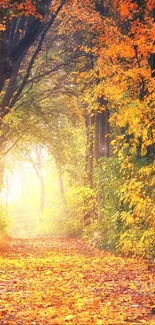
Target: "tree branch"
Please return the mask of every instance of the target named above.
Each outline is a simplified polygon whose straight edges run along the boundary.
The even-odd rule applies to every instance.
[[[46,35],[50,27],[51,27],[60,11],[64,5],[66,1],[67,0],[63,0],[61,4],[57,9],[55,13],[56,14],[53,14],[51,18],[47,24],[45,26],[41,34],[41,37],[36,49],[32,56],[27,69],[26,73],[20,86],[14,97],[11,102],[8,109],[5,110],[2,115],[2,118],[9,113],[10,109],[11,108],[12,108],[17,101],[25,86],[27,82],[30,75],[30,73],[36,58],[42,47],[42,45],[44,41]]]

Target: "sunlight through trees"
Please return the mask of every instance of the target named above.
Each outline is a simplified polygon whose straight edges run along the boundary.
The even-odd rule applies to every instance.
[[[1,52],[0,63],[0,101],[1,128],[0,139],[0,169],[1,209],[0,224],[1,232],[16,236],[84,237],[89,243],[93,242],[95,234],[99,234],[96,246],[128,255],[138,255],[154,259],[155,226],[154,219],[155,212],[154,145],[154,85],[155,58],[154,49],[154,1],[119,1],[115,0],[105,1],[96,0],[76,1],[24,1],[20,2],[1,0],[0,47]]]

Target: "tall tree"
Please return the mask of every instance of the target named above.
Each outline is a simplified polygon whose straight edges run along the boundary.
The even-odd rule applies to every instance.
[[[43,43],[47,33],[55,21],[67,0],[63,0],[55,6],[54,1],[48,0],[36,2],[32,1],[11,1],[1,1],[0,17],[1,15],[0,44],[1,53],[0,62],[0,89],[1,93],[0,116],[1,120],[0,125],[1,129],[0,142],[0,153],[2,156],[8,139],[8,128],[3,123],[4,118],[14,106],[19,99],[24,89],[27,85],[30,77],[32,68],[37,57],[42,48]],[[4,164],[1,160],[0,173],[0,188],[2,185],[4,170]]]
[[[38,38],[38,41],[35,46],[34,51],[30,56],[25,75],[22,79],[20,86],[18,86],[18,91],[16,90],[16,100],[22,91],[27,81],[31,71],[31,69],[38,54],[41,49],[44,39],[48,31],[53,24],[56,18],[60,11],[63,7],[66,1],[62,1],[58,6],[55,11],[49,9],[53,1],[49,0],[41,1],[35,5],[34,5],[33,1],[23,1],[19,5],[16,1],[11,4],[7,2],[4,8],[2,6],[2,18],[5,22],[4,30],[1,31],[1,43],[2,55],[0,65],[0,89],[2,90],[8,78],[10,81],[7,87],[7,92],[6,92],[1,105],[1,118],[7,114],[7,110],[3,111],[3,107],[9,106],[11,100],[14,93],[18,74],[20,67],[29,49],[34,43]],[[11,107],[15,102],[15,98],[13,99]]]

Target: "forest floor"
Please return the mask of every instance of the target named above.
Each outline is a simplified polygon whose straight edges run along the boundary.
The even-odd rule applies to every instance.
[[[0,251],[0,325],[82,325],[138,325],[142,324],[155,325],[155,287],[153,287],[153,274],[155,270],[153,265],[149,265],[144,260],[118,257],[104,251],[100,251],[88,246],[83,242],[79,240],[44,239],[46,240],[13,240],[8,247]]]

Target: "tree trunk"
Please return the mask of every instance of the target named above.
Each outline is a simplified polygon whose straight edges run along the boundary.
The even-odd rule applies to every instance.
[[[62,9],[65,4],[66,0],[62,0],[58,6],[54,14],[49,14],[49,8],[52,1],[50,0],[42,0],[37,4],[36,9],[37,13],[41,14],[44,19],[40,19],[34,15],[29,14],[26,18],[22,12],[16,17],[12,18],[10,10],[6,8],[1,14],[1,19],[6,21],[6,29],[0,33],[0,92],[4,88],[6,80],[10,78],[15,65],[19,61],[22,56],[23,59],[29,49],[35,42],[40,35],[40,41],[39,39],[38,44],[40,43],[40,49],[41,49],[43,42],[48,31],[53,24],[57,16]],[[36,48],[39,46],[37,45]]]
[[[42,214],[45,204],[45,188],[44,179],[42,174],[41,172],[39,177],[40,183],[40,209],[39,209]]]
[[[87,144],[86,161],[86,169],[87,179],[89,184],[93,189],[93,165],[94,151],[93,153],[94,146],[93,141],[94,143],[94,136],[93,132],[94,124],[94,115],[93,117],[91,116],[87,113],[87,114],[85,117],[86,134],[87,140]]]
[[[93,174],[94,156],[94,124],[95,120],[94,115],[92,117],[91,115],[86,108],[85,113],[85,118],[86,136],[87,143],[86,154],[86,176],[87,174],[86,181],[86,185],[89,185],[92,189],[93,187]],[[91,222],[91,214],[88,210],[88,204],[87,199],[84,203],[85,207],[85,212],[83,218],[84,226],[86,226],[90,224]]]
[[[105,110],[100,113],[100,129],[99,127],[100,132],[99,136],[100,146],[100,157],[109,157],[110,155],[110,129],[109,118],[110,116],[109,109],[105,108]]]
[[[109,124],[110,112],[108,108],[107,109],[108,103],[103,97],[102,97],[98,99],[98,100],[101,106],[101,112],[98,113],[99,121],[99,157],[109,157],[110,155],[110,122]]]
[[[5,117],[5,108],[9,106],[11,100],[14,93],[15,89],[17,85],[17,79],[18,73],[22,59],[24,58],[22,56],[16,63],[13,68],[12,71],[12,72],[7,88],[1,104],[1,117],[2,119],[4,115]]]
[[[104,157],[105,155],[105,113],[103,110],[100,114],[99,129],[99,143],[100,153],[100,157]]]
[[[94,159],[94,115],[92,116],[90,116],[90,122],[89,139],[89,156],[88,173],[88,177],[89,183],[91,188],[93,188],[93,175]]]
[[[0,191],[1,191],[3,186],[3,182],[5,167],[5,160],[3,154],[4,156],[5,147],[6,149],[6,143],[4,134],[1,134],[0,137]],[[2,123],[0,123],[0,128],[2,127]]]
[[[58,173],[58,180],[59,186],[60,196],[63,204],[66,205],[65,195],[64,190],[63,178],[61,165],[57,162],[56,164]]]
[[[95,112],[95,150],[94,154],[96,162],[97,164],[98,159],[100,156],[100,145],[99,141],[100,143],[99,134],[100,118],[100,114],[99,112]]]
[[[104,153],[105,157],[109,157],[110,155],[110,125],[109,123],[110,113],[108,108],[105,108],[104,114],[105,118],[105,135],[104,140],[105,138],[105,143],[104,147],[105,147]]]
[[[40,204],[39,208],[41,214],[42,213],[44,208],[45,202],[45,187],[43,173],[42,169],[43,167],[43,159],[42,154],[41,147],[35,147],[36,159],[36,161],[33,160],[29,154],[28,156],[30,161],[32,165],[35,170],[39,180],[40,184]]]

